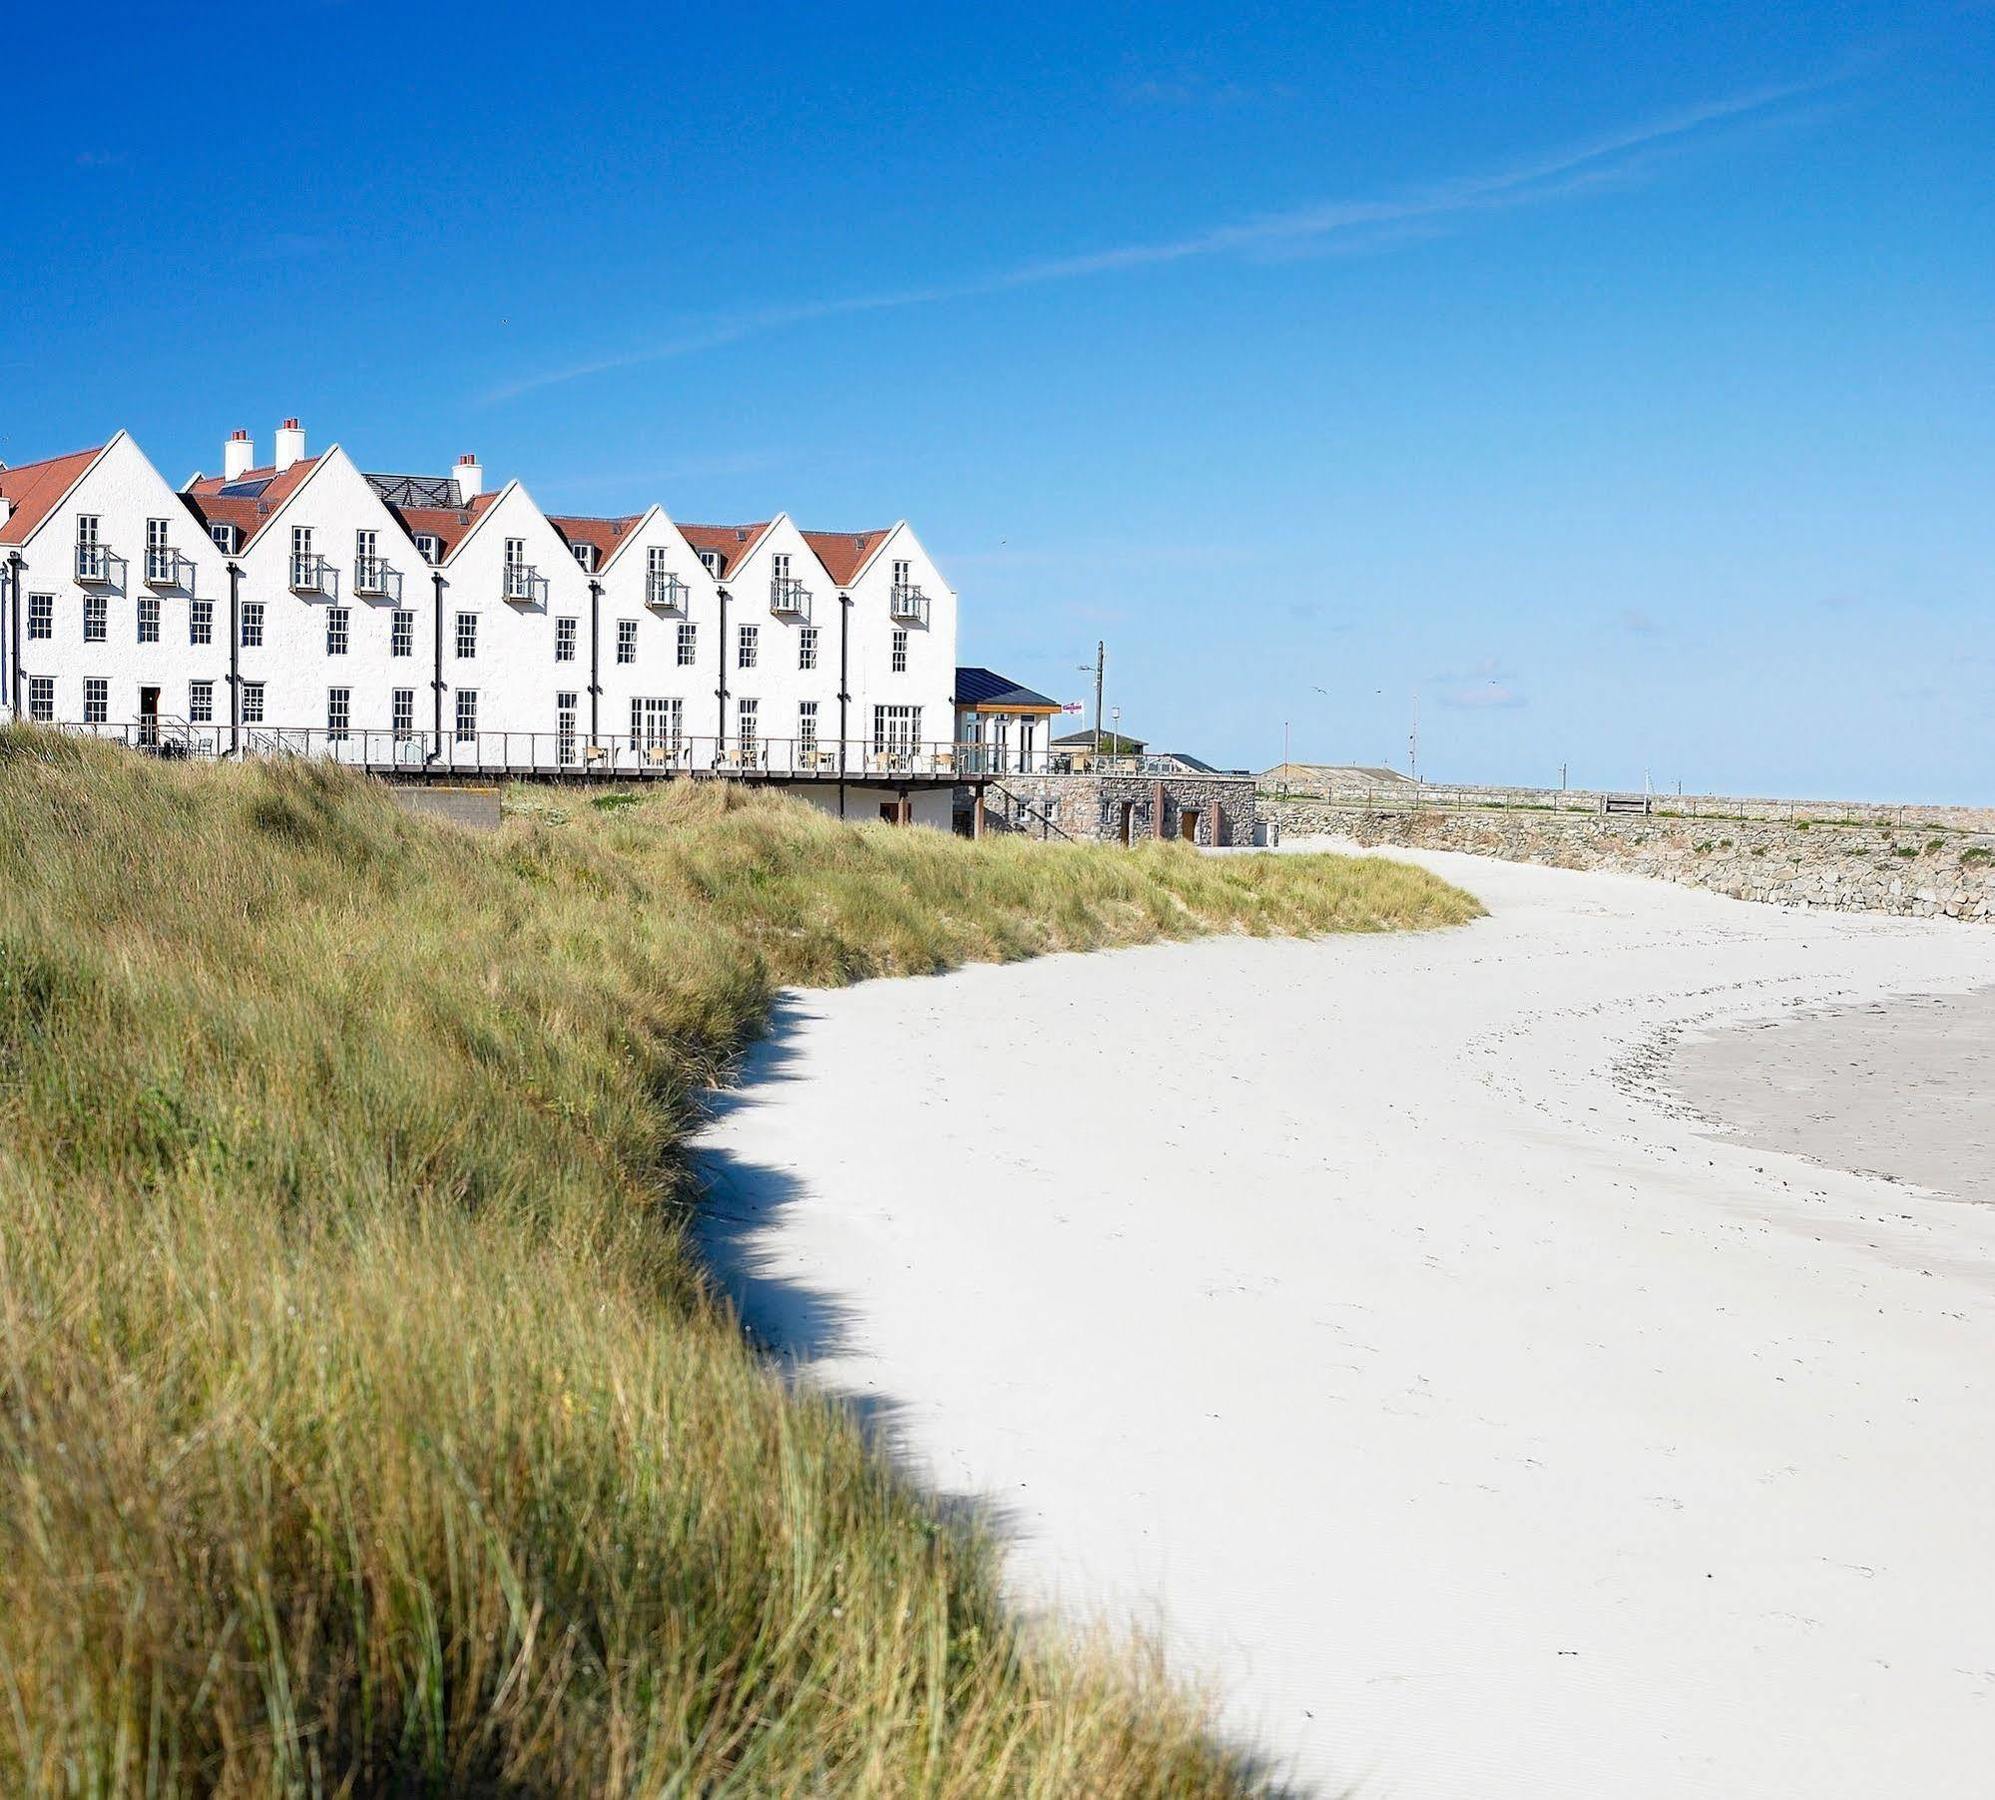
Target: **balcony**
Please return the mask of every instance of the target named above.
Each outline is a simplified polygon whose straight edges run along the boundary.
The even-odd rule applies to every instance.
[[[307,553],[294,553],[290,559],[290,588],[295,594],[328,595],[333,591],[333,570],[325,557]]]
[[[660,571],[647,572],[646,591],[646,604],[660,609],[684,611],[690,591],[687,584],[674,574]]]
[[[510,602],[533,603],[539,599],[542,582],[535,567],[522,563],[508,562],[502,568],[502,591],[504,599]]]
[[[384,597],[393,591],[398,592],[400,585],[399,573],[393,569],[384,557],[356,556],[353,575],[353,591],[357,596]]]
[[[811,615],[811,593],[799,579],[776,577],[771,580],[771,612],[778,616],[798,618],[807,621]]]
[[[147,585],[157,588],[178,588],[192,575],[192,566],[175,547],[161,545],[151,545],[146,548],[144,564],[144,580]]]
[[[890,591],[890,615],[894,620],[926,627],[930,619],[930,601],[918,584],[895,584]]]
[[[123,562],[106,546],[99,543],[78,543],[75,547],[76,580],[80,583],[94,585],[113,585],[115,581],[115,569]]]

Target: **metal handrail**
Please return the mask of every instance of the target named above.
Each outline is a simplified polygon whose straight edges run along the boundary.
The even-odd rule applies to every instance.
[[[503,566],[503,597],[509,601],[533,601],[537,599],[540,580],[536,566],[509,562]]]
[[[798,617],[808,620],[811,615],[812,594],[799,578],[772,577],[770,587],[770,609],[773,614]]]
[[[682,609],[686,606],[690,591],[689,585],[673,573],[649,571],[646,578],[646,604],[669,609]]]
[[[293,553],[290,558],[290,586],[293,592],[327,594],[333,592],[332,566],[325,557],[312,553]]]
[[[353,577],[353,591],[358,595],[385,597],[390,593],[391,586],[399,592],[400,574],[384,557],[376,556],[356,556]]]
[[[79,542],[75,547],[75,579],[80,583],[114,585],[113,568],[123,566],[125,560],[114,553],[108,545],[101,543],[84,544]]]
[[[930,601],[918,584],[894,584],[890,590],[890,616],[926,627],[930,619]]]
[[[188,561],[177,548],[170,546],[148,546],[145,552],[144,579],[147,585],[158,587],[176,587],[181,585],[182,577],[180,572],[183,566],[189,566]]]

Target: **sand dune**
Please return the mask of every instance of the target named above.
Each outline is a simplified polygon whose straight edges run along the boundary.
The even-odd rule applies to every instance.
[[[1305,1785],[1383,1795],[1985,1795],[1995,1754],[1995,1213],[1722,1136],[1669,1090],[1678,1039],[1731,1023],[1995,983],[1995,930],[1943,923],[1794,914],[1623,877],[1420,855],[1483,897],[1493,916],[1459,933],[1302,943],[1211,941],[799,995],[709,1134],[714,1251],[759,1331],[876,1416],[923,1479],[994,1506],[1012,1534],[1011,1574],[1022,1602],[1156,1626],[1180,1668],[1215,1682],[1226,1718]]]

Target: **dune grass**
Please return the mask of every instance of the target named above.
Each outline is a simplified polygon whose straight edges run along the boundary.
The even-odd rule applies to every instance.
[[[366,781],[306,765],[185,769],[15,728],[0,735],[0,1790],[115,1794],[377,1792],[1225,1794],[1252,1790],[1254,1772],[1209,1738],[1201,1712],[1138,1654],[1023,1641],[998,1600],[991,1547],[925,1509],[834,1407],[785,1391],[705,1286],[681,1227],[693,1195],[679,1156],[702,1092],[764,1023],[774,988],[1195,932],[1378,929],[1461,921],[1474,902],[1413,870],[1376,862],[1057,848],[840,825],[799,804],[677,784],[628,808],[531,797],[499,833],[480,836],[411,819]]]

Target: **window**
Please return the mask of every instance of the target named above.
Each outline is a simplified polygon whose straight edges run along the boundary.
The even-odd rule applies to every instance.
[[[233,554],[237,550],[235,525],[224,522],[214,522],[209,525],[209,533],[213,542],[226,554]]]
[[[427,564],[434,566],[441,560],[442,545],[440,537],[429,533],[419,533],[414,536],[418,553]]]
[[[571,546],[577,563],[584,571],[594,572],[594,546],[585,542],[577,542]]]
[[[317,560],[313,552],[314,533],[311,526],[294,526],[291,531],[291,587],[314,592],[319,586]]]
[[[775,553],[772,557],[772,579],[779,584],[788,584],[791,572],[791,557],[789,553]]]
[[[189,682],[188,718],[190,723],[203,724],[213,722],[214,684],[212,680]]]
[[[906,673],[908,665],[908,631],[904,628],[897,628],[892,631],[891,650],[891,668],[893,673]]]
[[[561,765],[573,765],[577,760],[577,694],[573,692],[561,692],[556,695],[557,759]]]
[[[738,645],[737,668],[745,670],[757,667],[759,647],[759,626],[744,623],[738,629]]]
[[[108,680],[103,678],[86,678],[84,685],[84,722],[91,724],[106,724],[108,717]]]
[[[800,628],[798,639],[798,666],[800,670],[815,670],[818,665],[819,628],[811,625]]]
[[[245,724],[263,724],[265,716],[265,684],[260,681],[243,682],[241,689],[241,721]]]
[[[455,647],[457,659],[474,659],[476,655],[478,618],[476,614],[460,612],[455,617]]]
[[[161,611],[159,600],[153,596],[141,596],[137,603],[137,641],[141,643],[157,643],[160,637]]]
[[[911,585],[911,561],[904,559],[897,559],[892,564],[892,586],[896,588],[905,588]]]
[[[336,687],[328,690],[327,720],[327,733],[329,741],[342,742],[346,740],[349,733],[351,706],[351,689],[344,687]]]
[[[920,741],[921,706],[916,705],[881,705],[874,707],[873,749],[880,754],[903,755],[912,753]]]
[[[108,575],[107,554],[99,538],[100,518],[96,515],[78,515],[75,560],[78,580],[102,580]]]
[[[573,662],[576,657],[577,633],[577,620],[571,616],[556,619],[555,661],[560,662]]]
[[[190,602],[189,615],[189,642],[193,645],[210,645],[213,641],[214,601],[196,598]]]
[[[738,741],[744,761],[753,760],[757,751],[757,736],[759,716],[759,699],[743,698],[738,701]]]
[[[391,656],[404,658],[413,656],[414,613],[410,610],[397,609],[391,614]]]
[[[243,602],[240,615],[241,643],[243,647],[261,647],[264,642],[264,602]]]
[[[29,715],[32,720],[40,722],[52,722],[54,717],[54,678],[45,676],[33,676],[28,680]]]
[[[533,570],[527,565],[525,555],[525,542],[523,538],[507,538],[504,549],[503,593],[508,600],[534,600],[536,578]]]
[[[797,736],[801,760],[814,760],[818,745],[818,701],[805,701],[800,703]]]
[[[357,592],[375,594],[385,592],[387,570],[378,550],[378,531],[371,529],[357,529],[356,534],[354,585]]]
[[[28,598],[28,613],[27,634],[30,639],[50,639],[53,634],[53,610],[54,598],[52,594],[30,594]]]
[[[692,622],[682,622],[677,625],[676,644],[676,666],[692,666],[696,660],[696,624]]]
[[[477,694],[475,690],[458,689],[455,696],[455,737],[457,742],[463,743],[475,741],[477,730]]]
[[[667,562],[667,549],[663,546],[653,545],[648,550],[648,575],[655,580],[664,579],[669,573]]]
[[[525,543],[523,538],[513,537],[504,540],[504,561],[508,571],[525,568]]]
[[[618,664],[634,664],[636,660],[637,642],[637,621],[633,619],[618,620],[615,659]]]
[[[405,741],[413,736],[415,692],[414,688],[395,688],[391,695],[391,725],[395,741]]]
[[[719,563],[718,552],[711,550],[700,550],[698,554],[701,562],[710,576],[718,577],[719,571]]]
[[[171,582],[175,574],[175,557],[168,540],[169,521],[162,518],[153,518],[146,521],[146,556],[145,575],[148,582]]]
[[[631,746],[632,751],[647,752],[653,749],[676,753],[682,742],[683,702],[680,698],[658,698],[642,697],[631,700]]]
[[[103,595],[85,595],[84,600],[84,627],[83,634],[85,642],[103,642],[108,640],[108,601]]]
[[[350,609],[343,607],[328,608],[326,615],[326,652],[328,656],[345,656],[349,651]]]

